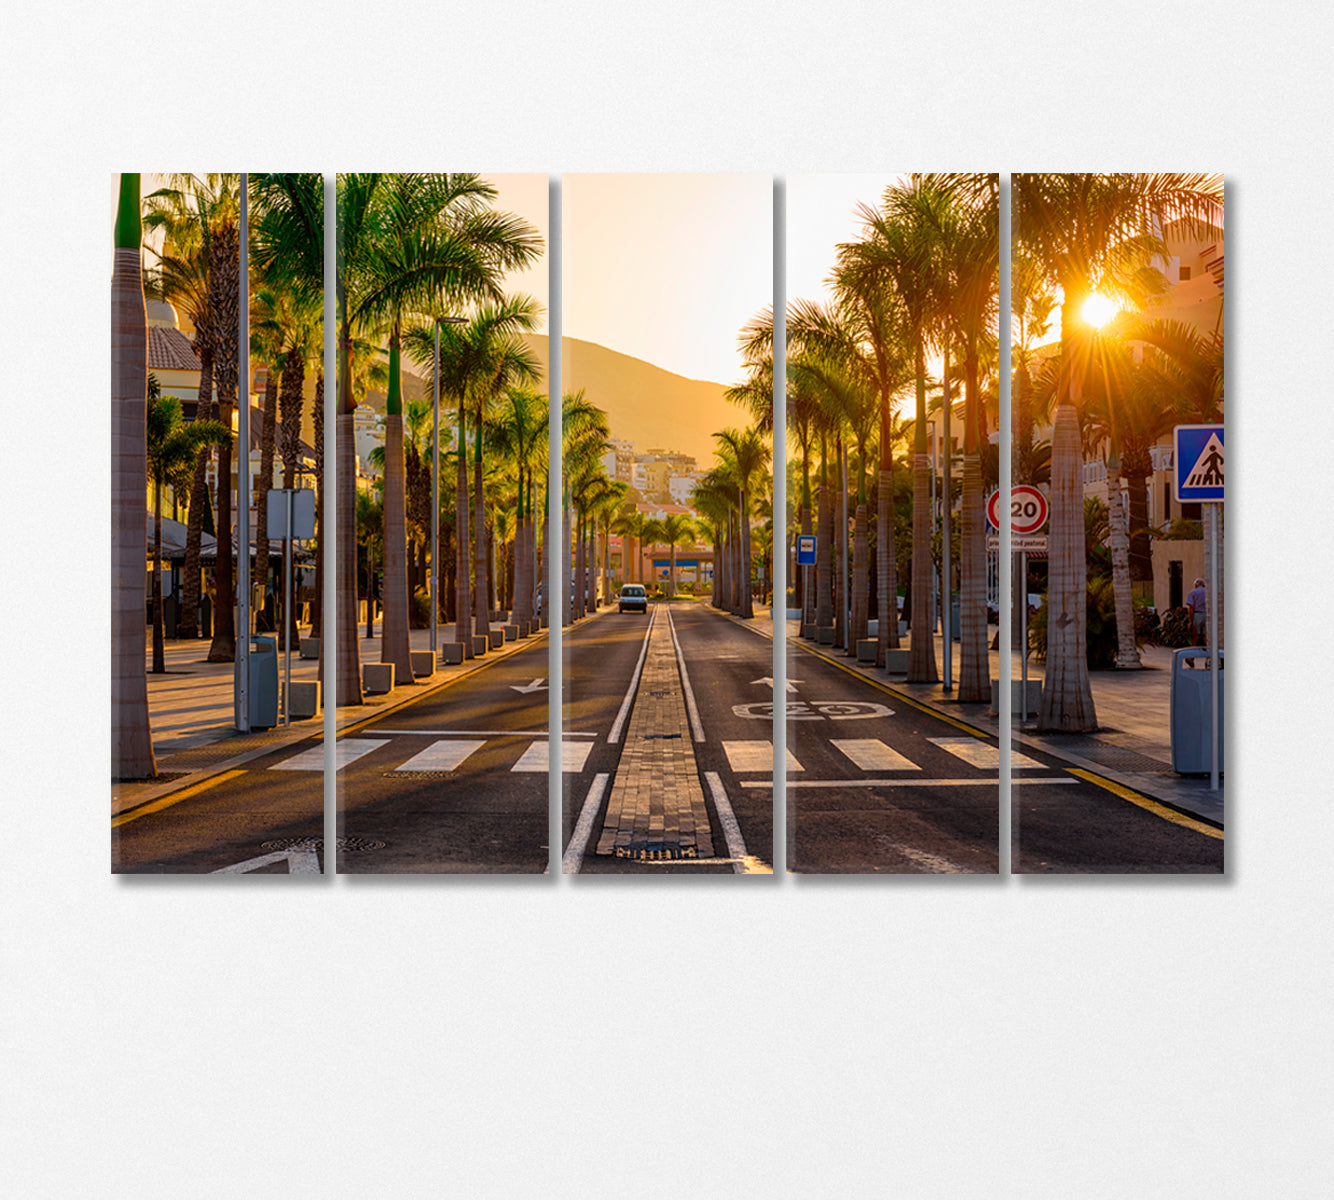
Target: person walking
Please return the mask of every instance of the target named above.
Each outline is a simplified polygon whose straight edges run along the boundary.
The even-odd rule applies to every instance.
[[[1187,605],[1191,611],[1192,629],[1192,635],[1196,644],[1202,646],[1207,644],[1206,636],[1207,594],[1203,579],[1196,577],[1193,589],[1187,594]]]

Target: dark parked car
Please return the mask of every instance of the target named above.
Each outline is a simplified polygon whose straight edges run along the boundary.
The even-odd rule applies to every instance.
[[[618,611],[624,614],[627,610],[647,613],[647,596],[645,588],[638,584],[627,584],[621,587],[618,597]]]

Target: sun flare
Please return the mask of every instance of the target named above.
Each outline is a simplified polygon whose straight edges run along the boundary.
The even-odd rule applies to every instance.
[[[1099,328],[1106,324],[1117,312],[1117,307],[1112,300],[1096,292],[1088,297],[1081,309],[1081,316],[1084,321],[1095,328]]]

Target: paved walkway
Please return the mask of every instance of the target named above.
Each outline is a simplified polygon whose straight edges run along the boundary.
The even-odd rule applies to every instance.
[[[713,841],[695,755],[667,604],[655,605],[643,668],[613,785],[606,819],[595,853],[633,858],[692,859],[713,857]]]
[[[323,714],[266,731],[240,733],[234,726],[234,663],[207,663],[210,640],[166,642],[166,675],[151,674],[151,632],[147,641],[150,671],[148,678],[150,719],[159,776],[156,780],[112,784],[112,817],[204,780],[282,746],[323,732]],[[435,674],[394,688],[391,693],[365,696],[363,705],[338,708],[336,715],[337,731],[420,698],[425,692],[451,683],[546,636],[545,630],[453,667],[436,664]],[[300,659],[294,646],[291,661],[293,682],[318,679],[318,661]],[[380,661],[380,640],[360,638],[361,664]],[[412,650],[430,650],[430,630],[411,630],[410,642]],[[437,648],[453,640],[453,625],[440,625],[437,634]],[[277,654],[280,684],[284,673],[284,654]]]
[[[1221,827],[1224,822],[1223,788],[1211,792],[1208,776],[1182,776],[1173,771],[1170,728],[1170,674],[1172,649],[1148,645],[1141,650],[1142,671],[1090,671],[1090,684],[1100,729],[1092,734],[1038,733],[1031,720],[1012,735],[1017,743],[1041,750]],[[895,692],[990,734],[1000,735],[999,716],[986,704],[961,704],[939,684],[908,684],[903,675],[886,675],[883,670],[856,663],[842,651],[801,640],[797,620],[787,620],[787,636],[805,651],[816,652],[890,687]],[[990,677],[994,682],[1000,678],[1001,651],[990,651]],[[1043,665],[1029,660],[1029,681],[1042,681]],[[1010,653],[1012,680],[1021,679],[1020,654]],[[941,642],[936,636],[937,666],[944,676]],[[958,647],[955,643],[953,659],[954,676],[957,683]],[[900,640],[903,648],[910,646],[910,635]],[[995,635],[995,626],[988,630],[988,643]],[[1017,725],[1019,712],[1017,704],[1013,715]]]

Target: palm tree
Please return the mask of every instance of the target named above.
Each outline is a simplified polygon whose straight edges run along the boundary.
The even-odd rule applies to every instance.
[[[571,507],[579,481],[593,476],[600,468],[600,460],[606,450],[609,429],[606,413],[591,403],[581,389],[574,393],[564,393],[562,403],[563,483],[562,512],[563,528],[560,540],[562,560],[561,608],[562,624],[570,624],[575,617],[571,595],[574,584],[574,565],[571,561]]]
[[[214,395],[215,323],[209,308],[209,271],[214,226],[234,219],[239,178],[236,174],[169,175],[168,186],[145,197],[144,225],[163,232],[163,244],[154,273],[155,293],[173,305],[194,327],[193,347],[200,360],[200,376],[194,419],[217,419]],[[180,638],[196,638],[201,586],[200,553],[201,538],[210,504],[207,482],[207,455],[199,456],[189,495],[179,631]]]
[[[738,494],[740,577],[742,586],[740,617],[748,620],[754,617],[753,598],[750,582],[751,562],[750,499],[757,488],[762,486],[762,478],[770,458],[770,449],[753,427],[744,431],[728,428],[713,435],[729,451],[735,465]]]
[[[383,563],[383,527],[384,509],[382,496],[378,498],[365,490],[357,490],[357,543],[360,553],[358,559],[364,556],[366,585],[366,639],[374,639],[375,564],[378,557]]]
[[[1160,232],[1164,222],[1177,218],[1196,228],[1214,221],[1221,210],[1222,186],[1219,176],[1200,174],[1089,174],[1017,174],[1013,179],[1012,212],[1019,248],[1040,264],[1048,279],[1061,289],[1061,394],[1053,415],[1050,517],[1047,660],[1039,727],[1068,732],[1092,731],[1097,725],[1086,663],[1086,571],[1083,545],[1080,422],[1092,330],[1078,316],[1093,287],[1128,257],[1164,253]]]
[[[181,403],[175,396],[160,397],[155,377],[149,376],[146,428],[146,465],[148,478],[154,488],[154,540],[152,593],[153,611],[153,674],[166,673],[162,607],[161,578],[161,516],[163,487],[170,485],[178,496],[190,487],[196,462],[205,446],[220,444],[230,439],[231,431],[215,421],[195,421],[183,424]]]
[[[113,240],[114,250],[111,290],[112,540],[112,704],[113,708],[112,779],[152,778],[156,773],[149,714],[143,640],[145,609],[144,534],[144,498],[146,483],[147,326],[142,281],[139,174],[122,174]]]
[[[382,648],[385,661],[395,661],[397,678],[412,679],[408,648],[406,540],[400,355],[405,319],[414,313],[430,316],[449,304],[476,297],[499,298],[498,278],[504,270],[528,264],[542,249],[536,231],[517,218],[490,210],[495,189],[474,175],[432,174],[388,175],[365,173],[340,176],[340,229],[342,249],[339,274],[340,356],[344,369],[339,398],[339,559],[352,552],[354,505],[351,362],[353,338],[359,333],[388,333],[390,376],[386,413],[386,613]],[[353,637],[349,651],[339,653],[338,704],[360,703],[361,695],[355,640],[354,582],[340,575],[339,645],[346,629]]]
[[[670,559],[668,601],[675,597],[676,576],[676,551],[678,544],[688,544],[697,535],[694,526],[690,519],[680,514],[672,513],[661,519],[652,519],[645,523],[644,534],[645,538],[655,544],[666,544],[669,548]]]

